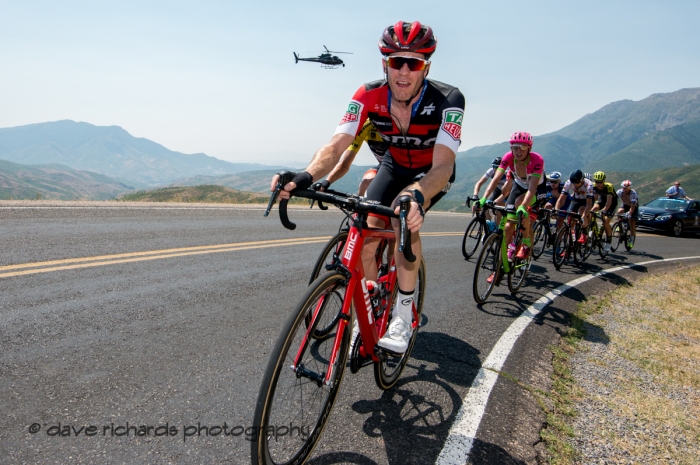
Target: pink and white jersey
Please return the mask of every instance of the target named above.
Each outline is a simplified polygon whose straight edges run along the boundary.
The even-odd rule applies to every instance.
[[[567,180],[562,189],[562,192],[566,192],[575,199],[579,199],[594,198],[594,183],[588,179],[584,178],[583,183],[580,187],[576,188],[570,180]]]
[[[525,189],[529,188],[530,179],[534,176],[540,179],[538,183],[539,184],[545,183],[544,168],[544,161],[541,155],[535,152],[530,152],[527,159],[526,172],[525,177],[519,177],[515,168],[515,158],[512,152],[507,152],[502,158],[501,164],[498,169],[504,171],[508,169],[513,173],[515,183]]]

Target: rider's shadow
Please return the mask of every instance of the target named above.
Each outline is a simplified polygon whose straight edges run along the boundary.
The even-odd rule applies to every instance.
[[[466,391],[459,393],[453,386],[470,387],[481,365],[477,350],[463,341],[442,333],[420,332],[410,359],[403,376],[393,389],[384,392],[379,399],[358,401],[352,407],[356,412],[369,415],[362,428],[369,437],[382,437],[389,464],[417,464],[434,463],[443,447],[451,427],[462,404],[462,396]]]

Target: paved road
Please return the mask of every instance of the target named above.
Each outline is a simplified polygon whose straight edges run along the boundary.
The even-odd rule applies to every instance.
[[[0,463],[249,463],[249,435],[254,403],[268,356],[287,313],[306,288],[307,275],[325,238],[333,234],[342,216],[337,212],[296,210],[290,215],[300,226],[292,232],[283,229],[275,217],[263,219],[261,210],[248,208],[169,208],[131,207],[17,208],[0,206],[0,414]],[[473,262],[464,261],[460,253],[461,235],[468,221],[463,215],[431,214],[424,230],[439,233],[423,239],[428,276],[425,306],[426,320],[405,373],[394,391],[382,392],[375,386],[371,368],[346,377],[330,422],[310,464],[425,464],[435,462],[477,371],[502,333],[523,310],[547,291],[578,276],[621,264],[698,254],[700,242],[695,238],[674,239],[655,235],[639,236],[634,253],[612,254],[606,262],[593,258],[581,269],[565,266],[557,273],[547,252],[534,267],[526,290],[513,299],[502,285],[487,304],[477,308],[471,294]],[[542,415],[530,396],[505,378],[496,383],[472,453],[473,463],[532,463]],[[558,299],[524,332],[503,370],[533,386],[546,386],[549,362],[546,348],[567,319],[567,313],[585,295],[633,280],[647,271],[675,270],[679,265],[670,263],[629,270],[592,281]]]

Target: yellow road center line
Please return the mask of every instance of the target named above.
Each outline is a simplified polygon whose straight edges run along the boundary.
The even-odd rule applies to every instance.
[[[315,237],[248,242],[168,249],[120,254],[98,256],[30,263],[18,265],[0,266],[0,278],[6,278],[34,274],[110,265],[154,260],[161,259],[222,252],[229,252],[254,249],[319,243],[328,241],[332,236],[319,236]],[[443,233],[436,232],[422,234],[433,237],[462,235],[462,233],[447,232]],[[9,271],[9,270],[22,270],[23,271]]]
[[[0,266],[0,272],[8,270],[67,264],[103,260],[111,260],[123,258],[153,255],[157,254],[159,255],[189,251],[210,250],[221,248],[225,248],[238,247],[252,245],[272,245],[278,243],[283,245],[290,244],[303,243],[308,241],[317,242],[320,240],[328,240],[332,236],[320,236],[318,237],[274,240],[250,242],[235,243],[204,246],[197,246],[181,248],[166,249],[119,254],[57,260],[42,262],[37,262],[14,265]]]

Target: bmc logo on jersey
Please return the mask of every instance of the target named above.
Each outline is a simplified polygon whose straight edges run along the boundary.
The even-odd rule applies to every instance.
[[[461,129],[463,118],[463,112],[449,109],[444,111],[443,116],[443,122],[442,129],[446,132],[455,140],[460,140],[461,136]]]
[[[339,125],[344,125],[342,124],[357,122],[362,109],[362,104],[355,101],[351,101],[345,114]]]

